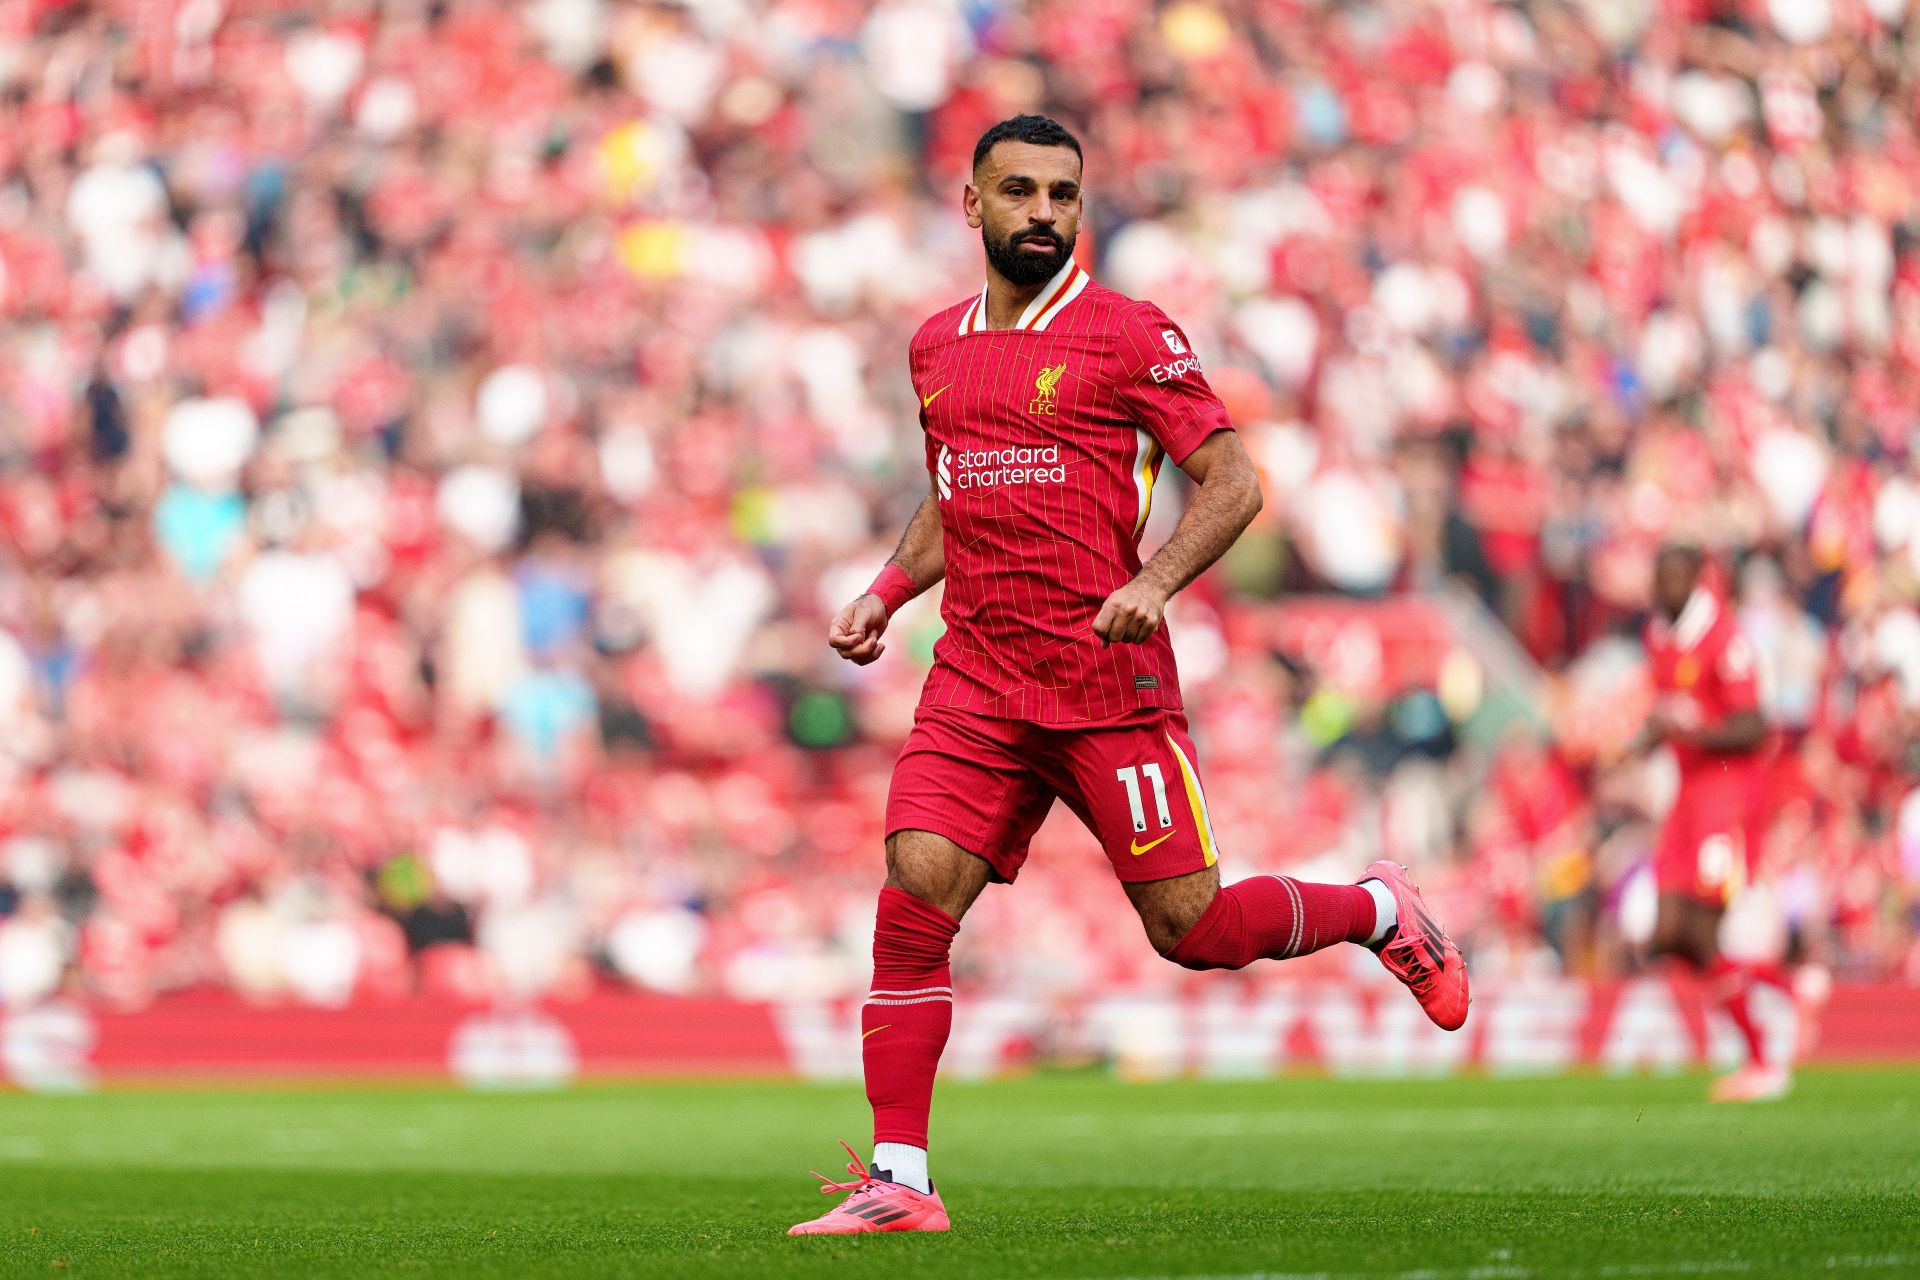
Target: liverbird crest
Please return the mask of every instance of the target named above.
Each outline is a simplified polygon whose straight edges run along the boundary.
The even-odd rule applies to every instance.
[[[1036,396],[1029,404],[1029,413],[1054,415],[1057,387],[1067,368],[1066,363],[1062,363],[1041,369],[1035,380]]]

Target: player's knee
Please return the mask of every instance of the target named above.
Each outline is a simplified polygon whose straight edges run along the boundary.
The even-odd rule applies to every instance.
[[[1202,871],[1170,879],[1130,885],[1126,888],[1151,945],[1164,958],[1188,968],[1238,967],[1213,954],[1219,949],[1205,945],[1212,932],[1196,932],[1220,892],[1218,873],[1212,867]]]
[[[1702,946],[1691,930],[1682,923],[1658,925],[1647,947],[1651,957],[1673,959],[1694,967],[1704,968],[1711,960],[1710,949]]]
[[[1698,966],[1701,962],[1692,938],[1682,927],[1657,928],[1648,948],[1651,957],[1678,961],[1688,965]]]
[[[888,840],[886,886],[898,889],[955,917],[962,917],[986,882],[985,863],[943,839],[914,832],[901,832]]]
[[[1207,904],[1170,904],[1165,910],[1152,913],[1142,912],[1142,920],[1151,944],[1163,958],[1184,968],[1198,971],[1242,968],[1246,962],[1225,945],[1217,930],[1208,930],[1201,926],[1202,917],[1206,914]]]
[[[1151,946],[1164,958],[1188,968],[1212,968],[1221,966],[1205,963],[1190,963],[1189,957],[1179,951],[1179,944],[1189,936],[1198,918],[1184,919],[1174,916],[1142,919]]]
[[[1657,957],[1671,957],[1703,968],[1711,963],[1717,952],[1718,914],[1702,908],[1677,894],[1662,894],[1648,948],[1650,955]]]
[[[930,872],[924,868],[909,867],[903,870],[890,866],[885,886],[900,890],[921,901],[939,908],[949,914],[956,914],[955,907],[960,906],[960,895],[951,877]]]

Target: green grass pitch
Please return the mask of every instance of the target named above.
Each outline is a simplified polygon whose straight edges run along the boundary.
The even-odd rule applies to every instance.
[[[865,1107],[857,1088],[753,1083],[592,1085],[550,1094],[468,1094],[440,1088],[126,1091],[75,1097],[0,1096],[0,1276],[279,1276],[1012,1277],[1401,1277],[1405,1280],[1520,1280],[1525,1277],[1920,1275],[1920,1071],[1807,1073],[1788,1102],[1748,1108],[1708,1107],[1702,1077],[1356,1082],[1313,1079],[1128,1085],[1085,1074],[941,1087],[934,1164],[957,1228],[949,1235],[787,1240],[784,1227],[827,1206],[806,1170],[839,1171],[838,1136],[864,1147]]]

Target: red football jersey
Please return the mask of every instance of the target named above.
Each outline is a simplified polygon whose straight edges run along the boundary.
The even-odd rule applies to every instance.
[[[1102,602],[1141,569],[1138,543],[1164,459],[1182,462],[1211,432],[1232,427],[1181,330],[1157,308],[1097,285],[1070,261],[1030,304],[1013,329],[985,329],[985,291],[928,319],[912,340],[908,357],[943,527],[946,574],[942,635],[921,702],[1039,724],[1114,723],[1147,708],[1178,708],[1181,700],[1166,626],[1145,643],[1105,645],[1090,630]]]
[[[1716,724],[1737,713],[1760,707],[1756,652],[1741,631],[1732,613],[1712,591],[1698,587],[1671,627],[1657,615],[1648,624],[1645,639],[1657,696],[1678,723],[1689,728]],[[1684,782],[1709,772],[1724,776],[1735,762],[1758,760],[1765,752],[1765,746],[1738,753],[1713,752],[1678,742],[1672,744]]]

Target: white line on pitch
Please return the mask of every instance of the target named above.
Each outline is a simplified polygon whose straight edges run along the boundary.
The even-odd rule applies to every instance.
[[[1535,1111],[1495,1108],[1402,1109],[1368,1114],[1368,1127],[1399,1132],[1471,1132],[1545,1126],[1558,1130],[1633,1124],[1636,1112],[1654,1109],[1620,1105],[1573,1107]],[[1172,1136],[1241,1136],[1249,1134],[1286,1135],[1351,1132],[1355,1121],[1350,1114],[1299,1111],[1165,1112],[1128,1116],[1125,1130]],[[1115,1128],[1113,1118],[1085,1113],[1069,1113],[1023,1120],[1023,1125],[1061,1129],[1071,1133],[1107,1132]]]
[[[1116,1276],[1115,1280],[1549,1280],[1629,1280],[1635,1276],[1717,1276],[1747,1273],[1758,1265],[1738,1258],[1669,1263],[1614,1263],[1608,1267],[1564,1268],[1516,1267],[1510,1263],[1490,1263],[1476,1267],[1418,1267],[1411,1270],[1246,1270],[1197,1274],[1159,1274],[1155,1276]],[[1920,1261],[1906,1253],[1850,1253],[1807,1262],[1810,1270],[1885,1270]]]
[[[1757,1264],[1746,1260],[1728,1259],[1609,1265],[1571,1270],[1559,1266],[1543,1269],[1507,1264],[1490,1264],[1461,1268],[1423,1268],[1390,1272],[1291,1272],[1193,1273],[1101,1278],[1105,1280],[1549,1280],[1629,1280],[1636,1277],[1689,1276],[1740,1274],[1752,1271]],[[1919,1260],[1909,1255],[1835,1255],[1806,1263],[1810,1268],[1827,1271],[1868,1271],[1902,1267]]]

